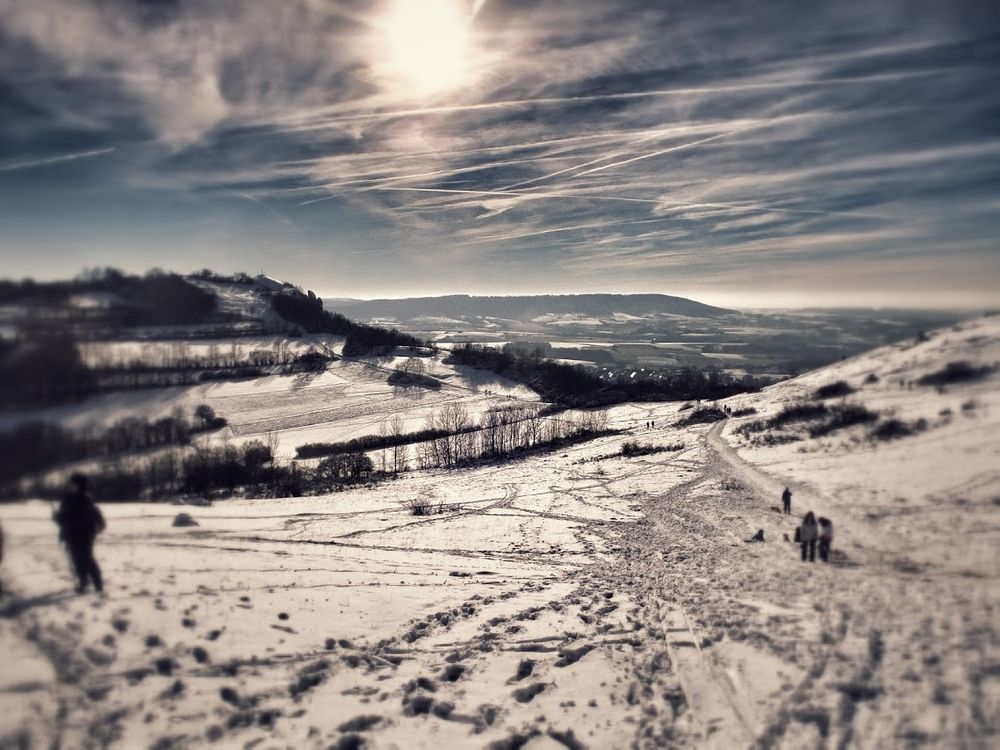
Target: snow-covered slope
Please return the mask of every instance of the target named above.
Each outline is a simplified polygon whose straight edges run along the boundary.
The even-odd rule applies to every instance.
[[[612,409],[611,425],[626,431],[558,453],[464,471],[418,471],[372,490],[356,489],[321,498],[226,502],[188,510],[201,526],[171,528],[176,506],[105,505],[110,525],[97,550],[110,584],[105,598],[76,597],[44,503],[0,507],[8,541],[2,573],[9,596],[0,607],[0,737],[67,747],[524,748],[785,747],[990,747],[1000,726],[1000,649],[995,551],[1000,534],[997,373],[940,389],[915,382],[957,360],[992,367],[1000,355],[1000,319],[986,318],[933,334],[928,342],[883,349],[729,403],[760,413],[709,425],[678,427],[678,404],[628,405]],[[859,390],[846,399],[878,412],[878,420],[811,438],[806,422],[775,432],[801,438],[791,443],[738,434],[741,423],[770,418],[788,404],[815,401],[814,390],[841,379]],[[831,565],[803,563],[790,538],[798,520],[772,511],[785,484],[792,485],[796,515],[811,508],[835,520],[836,535]],[[871,432],[891,418],[927,426],[895,440],[871,439]],[[442,513],[413,518],[402,503],[420,496],[434,499]],[[671,449],[630,459],[619,455],[626,439]],[[272,402],[261,390],[261,416]],[[764,543],[745,542],[762,528]]]

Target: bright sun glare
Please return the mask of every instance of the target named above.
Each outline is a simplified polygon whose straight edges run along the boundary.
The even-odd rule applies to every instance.
[[[471,48],[469,5],[463,0],[392,0],[384,24],[388,53],[388,65],[393,75],[415,93],[423,95],[435,93],[461,85],[468,74]]]

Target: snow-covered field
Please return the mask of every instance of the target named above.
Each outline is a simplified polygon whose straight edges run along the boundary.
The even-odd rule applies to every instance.
[[[336,360],[324,372],[268,376],[249,380],[225,381],[182,387],[122,391],[104,394],[79,403],[0,415],[0,430],[10,429],[20,422],[39,420],[78,430],[105,427],[123,418],[137,416],[153,419],[169,415],[177,409],[189,416],[198,405],[207,404],[228,421],[228,428],[200,440],[243,442],[271,435],[276,442],[278,459],[294,459],[296,446],[312,442],[336,442],[376,433],[398,415],[406,432],[425,428],[427,419],[451,402],[461,404],[474,421],[489,409],[515,398],[518,402],[538,403],[538,396],[526,387],[488,372],[441,364],[443,356],[420,358],[428,374],[441,382],[441,389],[391,386],[386,379],[406,358],[381,358],[370,360]],[[338,353],[344,340],[312,338],[288,343],[298,352],[320,344]],[[138,355],[142,350],[125,341],[122,356]],[[177,342],[157,342],[147,348],[175,347]],[[214,344],[197,344],[189,348],[196,353]],[[248,348],[265,340],[239,340]]]
[[[939,390],[913,382],[952,361],[994,364],[1000,359],[1000,318],[989,318],[935,333],[928,342],[879,350],[729,403],[759,410],[755,416],[687,428],[677,427],[677,404],[623,406],[612,410],[612,424],[629,432],[509,464],[458,471],[415,471],[394,482],[319,498],[220,502],[210,507],[106,505],[109,526],[97,549],[109,583],[106,597],[76,596],[44,502],[0,507],[7,538],[0,609],[0,747],[580,748],[715,747],[994,747],[1000,731],[1000,595],[995,549],[1000,538],[1000,392],[997,374]],[[286,430],[295,437],[281,446],[355,435],[337,425],[377,419],[362,411],[374,399],[406,413],[423,408],[374,378],[365,386],[354,362],[341,364],[296,391],[260,383],[211,386],[202,395],[233,424]],[[841,378],[859,389],[848,400],[907,421],[927,419],[926,429],[890,442],[870,440],[871,424],[767,447],[734,431]],[[796,515],[812,509],[833,519],[837,531],[831,565],[802,563],[790,538],[798,521],[772,511],[789,483]],[[618,455],[624,440],[685,447],[631,459]],[[280,422],[318,409],[359,410],[323,425]],[[413,518],[401,503],[423,495],[441,506],[441,514]],[[191,512],[199,527],[172,528],[177,510]],[[427,401],[454,397],[448,387],[424,395]],[[761,528],[765,543],[744,541]]]

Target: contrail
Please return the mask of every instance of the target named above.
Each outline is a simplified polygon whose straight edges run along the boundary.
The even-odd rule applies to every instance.
[[[616,222],[612,221],[551,228],[519,233],[486,235],[486,236],[457,243],[461,245],[489,244],[489,243],[569,232],[593,229],[603,229],[626,226],[640,225],[673,221],[674,218],[662,217],[651,219],[640,219]]]
[[[363,172],[344,175],[343,180],[287,189],[288,192],[302,192],[320,189],[332,189],[357,185],[393,182],[464,173],[513,165],[537,163],[556,159],[588,147],[583,145],[571,145],[582,141],[601,140],[614,140],[629,136],[636,136],[633,145],[665,136],[675,135],[693,128],[706,129],[704,125],[652,129],[632,132],[620,131],[604,134],[595,134],[456,151],[449,154],[484,153],[500,151],[513,152],[545,146],[559,145],[565,147],[560,150],[520,159],[497,160],[459,167],[451,167],[426,172],[398,174]],[[630,150],[621,150],[568,168],[503,187],[504,190],[516,188],[627,154]],[[323,167],[325,158],[285,163],[292,166],[314,163]],[[369,155],[384,160],[397,157],[393,155],[381,153]],[[406,158],[424,155],[438,156],[441,152],[427,152],[423,154],[405,154]],[[353,154],[349,160],[357,158]]]
[[[115,147],[109,147],[107,148],[97,149],[34,160],[17,162],[10,164],[0,166],[0,172],[6,172],[43,166],[82,159],[101,155],[115,151]]]
[[[754,129],[755,125],[744,128],[728,131],[694,141],[666,148],[620,161],[596,167],[571,175],[577,177],[598,172],[620,166],[682,150],[707,143]]]
[[[834,211],[815,209],[800,209],[771,206],[764,204],[740,204],[709,202],[685,202],[660,199],[639,198],[563,192],[558,193],[527,192],[504,190],[489,191],[483,190],[407,187],[371,187],[357,192],[379,191],[392,192],[415,192],[443,194],[559,199],[584,200],[593,200],[611,202],[621,202],[681,208],[717,208],[746,211],[762,211],[809,215],[822,215],[845,216],[873,219],[885,219],[881,215],[842,211]]]
[[[328,117],[320,122],[283,128],[288,132],[295,132],[322,129],[334,124],[432,114],[445,114],[472,111],[481,111],[528,106],[541,106],[676,96],[751,91],[850,85],[902,80],[936,75],[939,71],[914,71],[902,73],[875,74],[867,76],[832,78],[816,80],[794,81],[753,82],[710,86],[560,97],[549,97],[506,100],[473,104],[444,105],[379,112],[365,112]]]
[[[513,189],[536,183],[557,176],[606,161],[628,153],[628,151],[617,151],[617,152],[599,157],[586,162],[562,169],[543,175],[532,178],[506,186],[504,189]],[[633,146],[648,140],[652,140],[656,138],[658,134],[650,134],[631,142]]]
[[[604,165],[573,174],[571,177],[577,177],[642,160],[682,150],[757,128],[773,124],[784,118],[779,118],[758,124],[731,130],[698,140],[661,149],[657,151]],[[533,178],[508,186],[503,189],[513,189],[588,167],[628,153],[628,151],[618,151],[586,162]],[[652,140],[656,136],[652,136],[637,139],[632,146],[647,140]]]

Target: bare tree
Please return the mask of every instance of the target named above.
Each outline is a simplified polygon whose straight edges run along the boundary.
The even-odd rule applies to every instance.
[[[405,470],[408,459],[408,446],[399,443],[404,433],[404,425],[400,415],[394,415],[388,425],[388,432],[394,439],[395,444],[391,450],[391,458],[392,472],[399,473]]]

